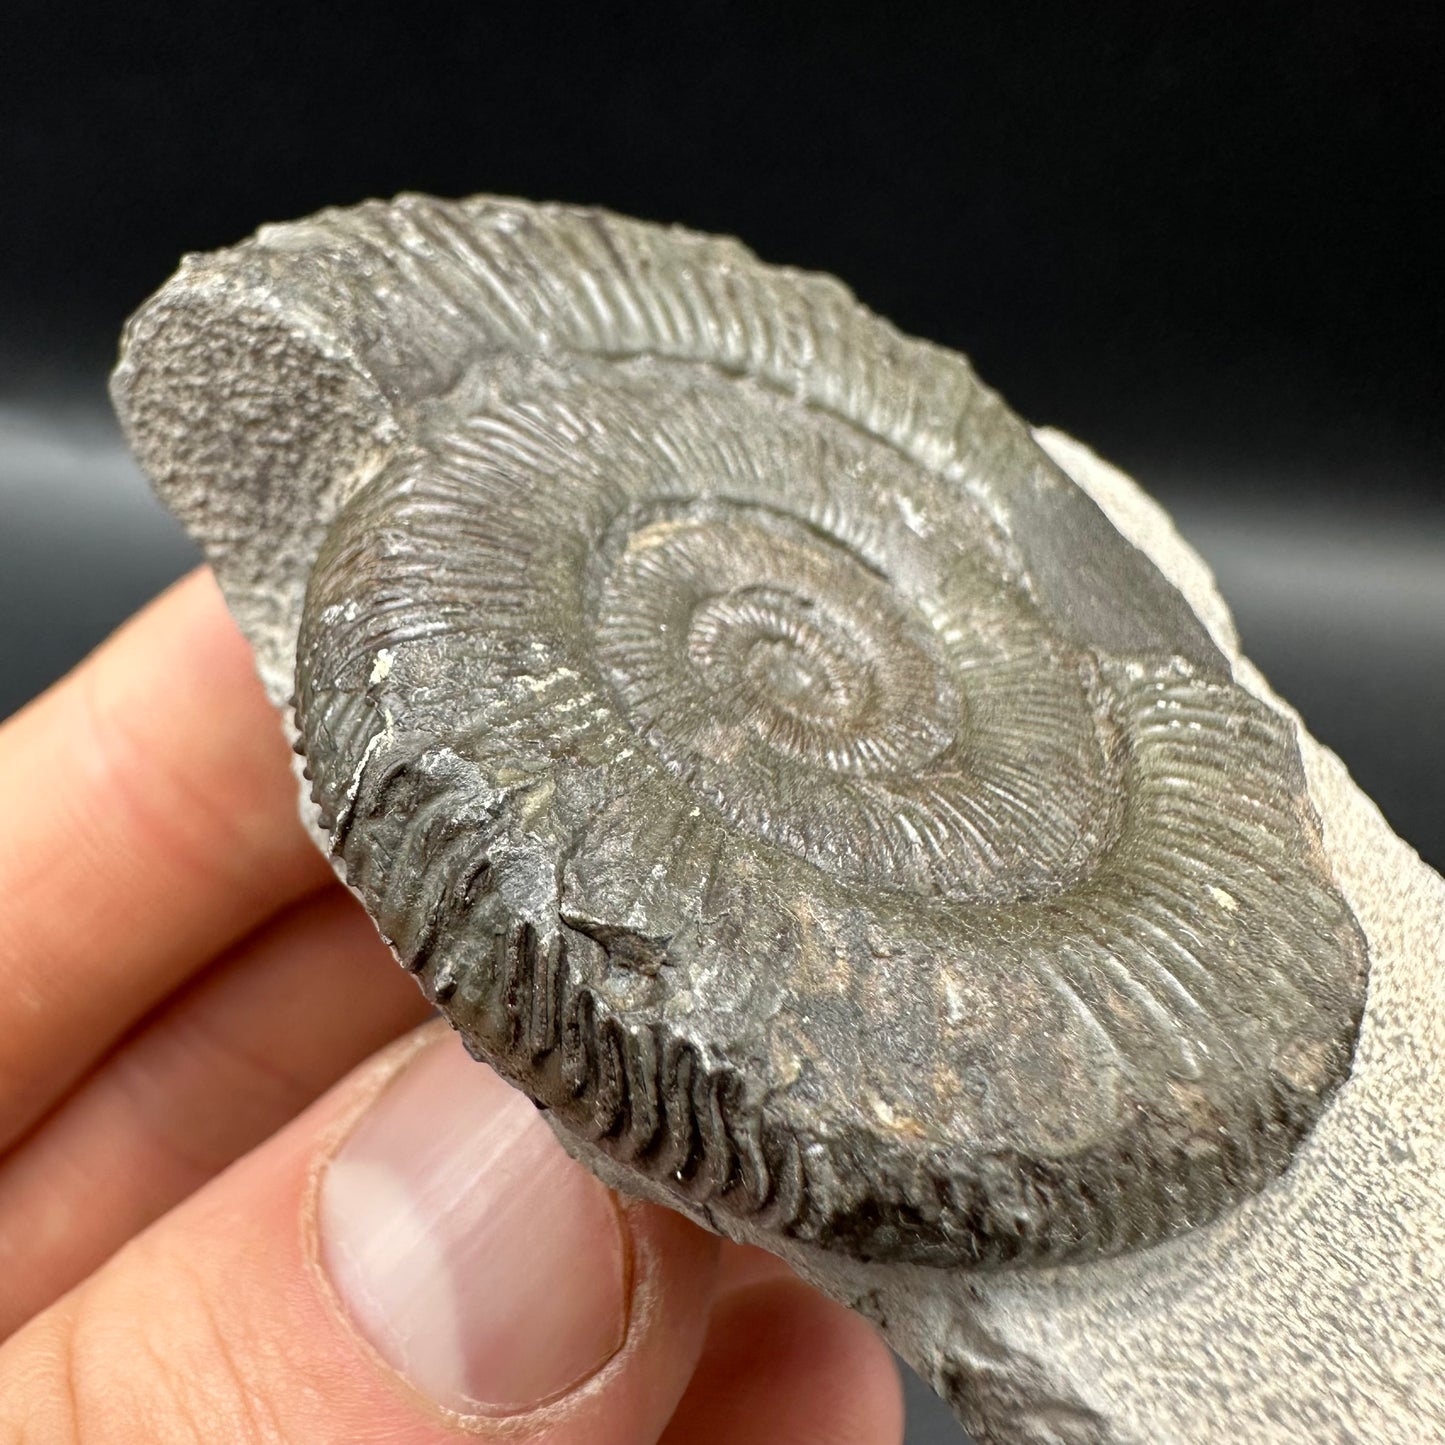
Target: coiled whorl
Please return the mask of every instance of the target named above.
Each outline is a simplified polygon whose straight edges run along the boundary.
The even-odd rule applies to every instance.
[[[269,598],[294,646],[297,722],[314,798],[337,855],[380,928],[470,1043],[574,1130],[716,1218],[731,1213],[864,1257],[982,1266],[1071,1259],[1138,1246],[1205,1220],[1280,1172],[1348,1067],[1363,996],[1363,943],[1324,861],[1291,723],[1243,689],[1184,602],[953,354],[901,337],[830,280],[763,266],[735,244],[578,210],[410,197],[265,231],[138,317],[116,389],[159,486],[195,509],[194,481],[168,481],[169,436],[244,430],[243,461],[212,460],[205,486],[282,523],[283,542],[212,529],[212,555],[235,596]],[[174,377],[202,342],[243,358],[254,330],[272,338],[272,365],[287,417],[311,404],[279,470],[242,416],[240,384],[200,423]]]

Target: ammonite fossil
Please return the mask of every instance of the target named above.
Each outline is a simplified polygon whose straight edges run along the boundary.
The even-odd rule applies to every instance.
[[[559,1127],[721,1228],[736,1220],[859,1258],[978,1268],[1086,1258],[1142,1246],[1209,1219],[1281,1172],[1347,1069],[1364,997],[1365,948],[1325,861],[1291,722],[1247,691],[1174,588],[1122,537],[958,355],[901,335],[828,278],[762,265],[736,243],[574,208],[409,197],[268,228],[235,250],[193,260],[131,323],[114,391],[131,439],[163,495],[202,539],[278,698],[290,698],[318,827],[381,931],[471,1046],[552,1112]]]

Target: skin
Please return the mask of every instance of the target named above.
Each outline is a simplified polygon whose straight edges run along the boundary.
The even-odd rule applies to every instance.
[[[514,1445],[685,1445],[894,1445],[903,1438],[900,1387],[887,1349],[863,1321],[811,1291],[771,1257],[722,1244],[666,1210],[622,1203],[647,1295],[623,1348],[601,1371],[539,1409],[500,1420],[449,1415],[418,1394],[365,1344],[318,1264],[315,1182],[350,1125],[427,1042],[425,1004],[300,829],[286,745],[209,573],[189,576],[137,616],[67,678],[0,728],[0,900],[0,1340],[0,1441],[39,1445],[119,1441],[430,1442],[499,1439]]]

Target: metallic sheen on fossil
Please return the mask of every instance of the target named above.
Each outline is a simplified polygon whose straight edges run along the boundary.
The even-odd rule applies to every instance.
[[[1364,998],[1365,945],[1325,861],[1292,722],[1242,687],[1188,605],[954,353],[902,336],[829,278],[762,265],[736,243],[573,208],[409,197],[263,229],[253,241],[188,265],[131,323],[114,390],[131,439],[163,495],[202,540],[279,696],[290,693],[319,826],[381,931],[474,1050],[552,1111],[558,1124],[701,1215],[869,1259],[981,1268],[1071,1260],[1134,1249],[1210,1219],[1281,1172],[1348,1069]]]

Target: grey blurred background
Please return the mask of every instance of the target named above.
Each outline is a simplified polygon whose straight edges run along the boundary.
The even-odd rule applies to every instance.
[[[1214,568],[1252,656],[1427,861],[1445,866],[1445,772],[1436,761],[1445,687],[1444,171],[1440,7],[1331,2],[1212,8],[1159,1],[1067,8],[1033,3],[806,8],[709,2],[665,7],[358,3],[342,7],[191,3],[92,8],[11,0],[0,67],[0,631],[0,717],[24,704],[195,557],[125,456],[103,399],[121,320],[189,251],[234,242],[261,222],[402,189],[499,192],[579,201],[740,235],[766,258],[834,271],[904,328],[964,350],[1023,415],[1071,430],[1154,492]],[[927,1392],[910,1385],[910,1445],[963,1440]]]

